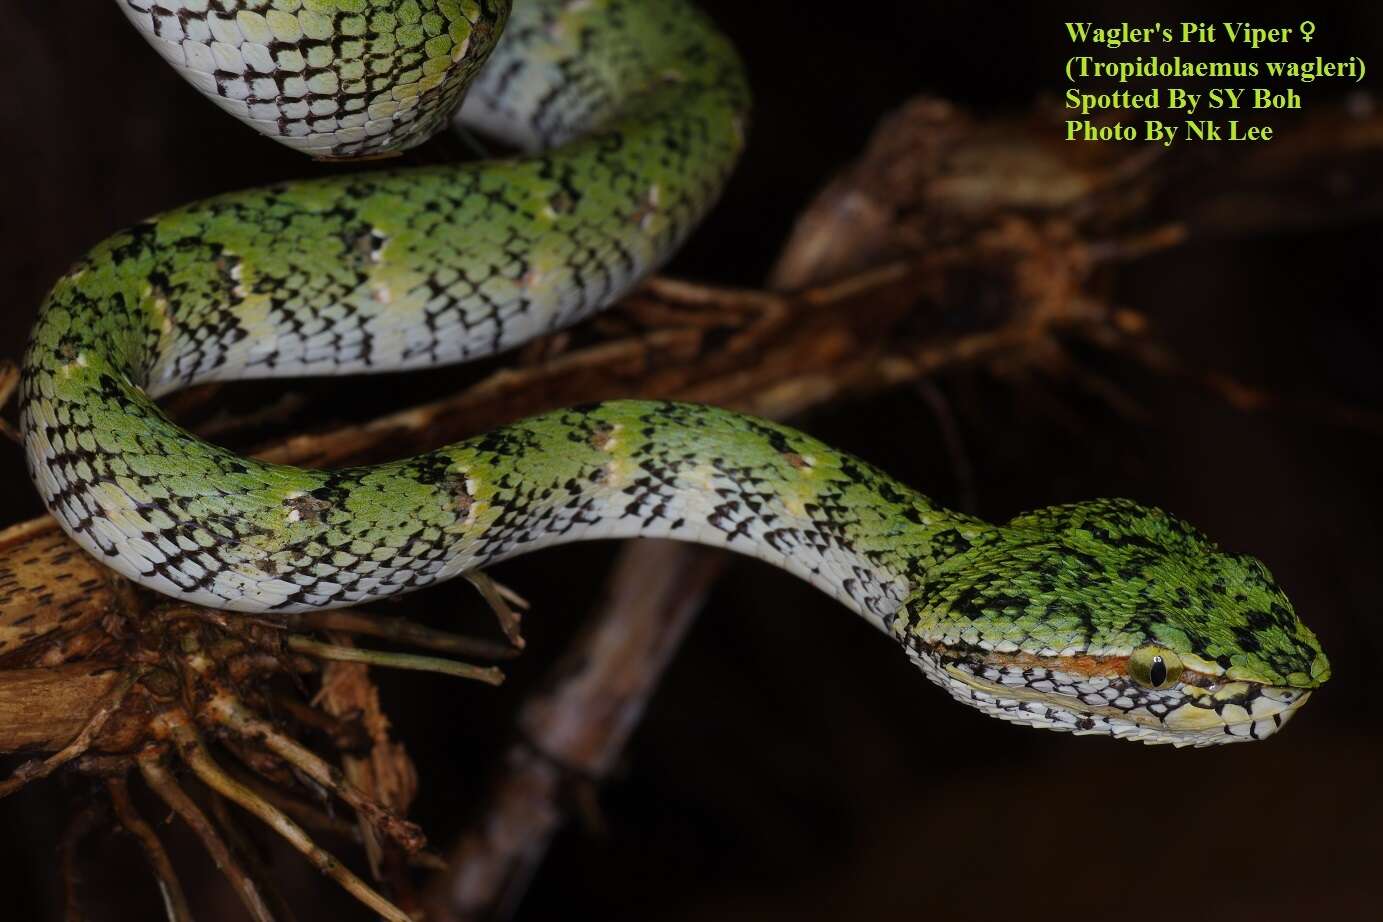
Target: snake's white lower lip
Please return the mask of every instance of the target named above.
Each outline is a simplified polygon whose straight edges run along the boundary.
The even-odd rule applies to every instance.
[[[1265,687],[1250,703],[1250,709],[1237,705],[1226,705],[1219,714],[1223,721],[1231,707],[1247,714],[1242,720],[1224,720],[1222,732],[1229,736],[1241,739],[1263,739],[1280,729],[1311,696],[1311,690],[1273,687]]]
[[[940,665],[924,656],[917,661],[955,695],[1003,719],[1082,734],[1100,734],[1155,743],[1200,747],[1242,740],[1259,740],[1274,734],[1310,696],[1310,689],[1256,685],[1248,682],[1222,682],[1209,689],[1194,685],[1155,694],[1140,704],[1125,700],[1126,692],[1103,698],[1086,694],[1077,699],[1054,693],[1064,680],[1060,675],[1044,671],[1042,681],[1014,684],[980,675],[957,663]],[[1067,687],[1079,687],[1079,677],[1063,677]],[[1025,671],[1021,678],[1031,679]]]
[[[1220,732],[1235,737],[1258,740],[1276,731],[1310,696],[1312,690],[1270,686],[1255,686],[1248,683],[1237,682],[1221,685],[1213,693],[1194,690],[1190,701],[1168,714],[1160,723],[1169,730],[1184,732]]]

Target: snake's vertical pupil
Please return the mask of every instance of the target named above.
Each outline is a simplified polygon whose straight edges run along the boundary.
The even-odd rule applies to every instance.
[[[1167,667],[1161,654],[1153,657],[1149,672],[1149,676],[1151,683],[1154,687],[1161,687],[1167,679]]]

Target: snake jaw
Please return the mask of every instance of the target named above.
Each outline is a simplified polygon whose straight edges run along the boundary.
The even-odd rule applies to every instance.
[[[1100,735],[1178,747],[1204,747],[1223,743],[1264,739],[1282,727],[1310,696],[1312,689],[1277,686],[1206,676],[1159,690],[1142,688],[1109,664],[1092,668],[1091,657],[1074,658],[1066,669],[1061,662],[985,662],[983,657],[972,660],[956,649],[918,645],[909,648],[912,660],[956,699],[989,715],[1014,723],[1084,735]]]

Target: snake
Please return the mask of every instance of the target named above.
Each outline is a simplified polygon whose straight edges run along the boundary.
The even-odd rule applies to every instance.
[[[576,322],[620,298],[668,258],[717,199],[744,145],[750,104],[746,72],[731,42],[684,0],[367,0],[364,0],[116,0],[136,28],[202,93],[267,136],[319,159],[385,158],[421,143],[455,119],[515,153],[442,165],[373,168],[220,195],[145,220],[100,242],[57,281],[41,305],[23,360],[19,420],[30,474],[46,507],[78,545],[133,582],[189,603],[260,615],[354,605],[410,592],[542,547],[595,539],[660,537],[726,548],[783,569],[821,589],[886,634],[951,697],[996,718],[1042,728],[1186,747],[1264,738],[1278,730],[1331,674],[1322,647],[1261,561],[1224,549],[1171,513],[1120,498],[1048,506],[998,524],[946,509],[866,462],[789,427],[716,407],[663,401],[615,400],[552,411],[408,459],[336,470],[300,469],[239,456],[172,423],[155,401],[181,387],[218,380],[401,371],[491,355]]]

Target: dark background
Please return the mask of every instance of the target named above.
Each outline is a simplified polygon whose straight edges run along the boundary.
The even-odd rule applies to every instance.
[[[1183,752],[1014,728],[953,704],[868,626],[788,575],[742,560],[721,583],[666,678],[617,775],[601,794],[603,830],[573,823],[558,839],[518,918],[690,919],[1109,918],[1123,912],[1208,912],[1249,919],[1356,918],[1378,909],[1380,804],[1379,629],[1383,444],[1376,428],[1339,426],[1299,410],[1245,415],[1195,388],[1093,357],[1150,411],[1138,422],[1115,414],[1059,381],[1020,391],[977,372],[942,378],[975,468],[979,513],[1000,520],[1026,508],[1100,495],[1123,495],[1176,510],[1232,548],[1266,560],[1330,653],[1336,676],[1285,732],[1265,743]],[[0,231],[6,297],[0,354],[16,358],[42,292],[84,248],[131,221],[212,193],[316,172],[319,168],[233,124],[180,81],[135,37],[112,3],[8,2],[0,39],[5,206]],[[877,118],[923,90],[986,114],[1017,111],[1060,91],[1070,7],[1042,4],[706,0],[749,61],[758,106],[749,151],[721,206],[671,267],[676,275],[754,285],[765,275],[795,215],[830,174],[857,154]],[[1145,313],[1181,356],[1285,395],[1383,410],[1378,265],[1380,222],[1176,249],[1131,265],[1119,275],[1115,299]],[[501,692],[425,677],[384,677],[386,704],[420,766],[424,789],[414,814],[444,846],[481,800],[517,703],[551,663],[599,589],[613,546],[579,544],[506,564],[496,575],[531,598],[530,647]],[[951,504],[958,483],[928,407],[911,392],[826,409],[796,423]],[[65,778],[0,802],[0,874],[6,919],[60,917],[54,844],[73,802],[91,795],[87,782]],[[1309,13],[1320,29],[1311,51],[1383,61],[1380,9],[1374,4],[1254,4],[1255,21],[1287,25]],[[157,893],[129,839],[109,838],[86,849],[89,894],[110,904],[93,918],[157,919]],[[323,425],[384,411],[463,380],[449,372],[305,390],[323,397],[304,424]],[[275,863],[304,920],[363,917],[289,854]],[[1079,8],[1102,22],[1228,18],[1225,4],[1103,3]],[[39,512],[17,449],[0,452],[0,523]],[[189,836],[168,830],[209,919],[241,919],[231,896],[205,896],[213,876]],[[442,623],[487,626],[467,594],[442,588],[408,603]],[[1343,88],[1325,81],[1303,89],[1308,107],[1338,98]]]

